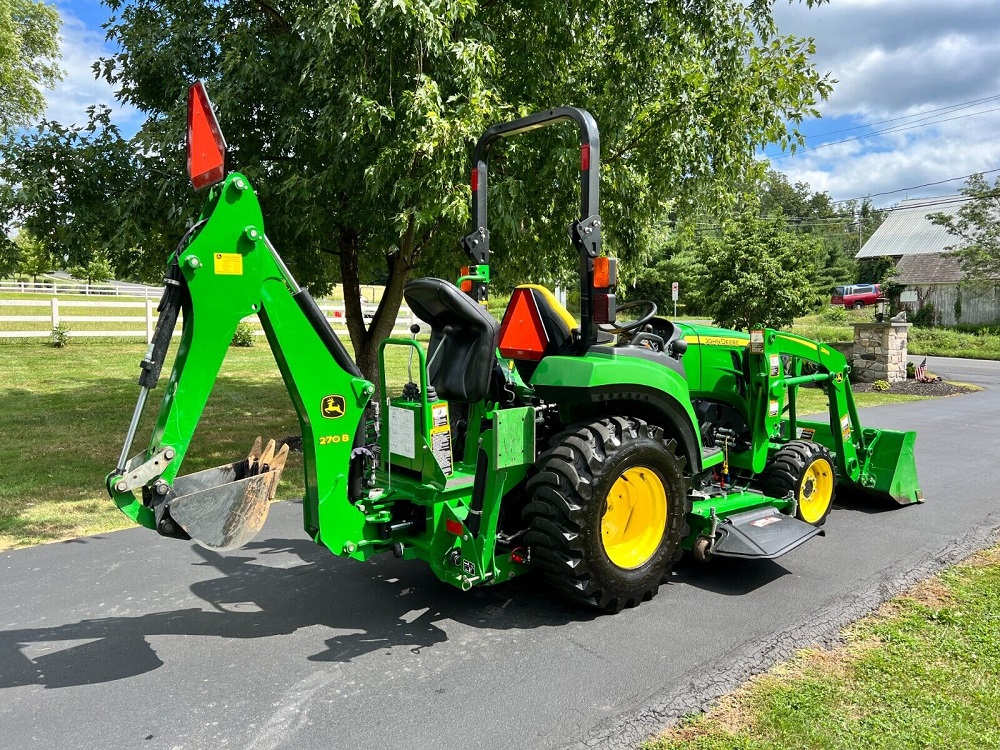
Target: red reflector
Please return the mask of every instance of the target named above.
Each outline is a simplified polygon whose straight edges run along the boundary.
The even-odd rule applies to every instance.
[[[446,532],[459,536],[463,535],[464,529],[463,524],[456,520],[448,519],[446,522]]]
[[[195,189],[199,190],[221,181],[225,176],[225,158],[226,144],[202,81],[198,81],[189,89],[188,108],[187,151],[187,165],[189,177]]]
[[[530,289],[515,289],[502,321],[500,332],[499,349],[504,358],[536,361],[541,360],[548,346],[549,339],[546,333],[535,301]]]
[[[594,296],[594,323],[610,323],[611,311],[611,294],[598,294]]]
[[[474,193],[478,191],[479,178],[478,169],[477,167],[472,170],[470,183],[472,192]]]
[[[468,279],[461,281],[460,287],[461,291],[466,293],[472,291],[473,285],[472,281]],[[467,266],[460,269],[460,275],[463,276],[469,275],[471,269]]]
[[[587,171],[590,167],[590,143],[581,145],[581,171]]]

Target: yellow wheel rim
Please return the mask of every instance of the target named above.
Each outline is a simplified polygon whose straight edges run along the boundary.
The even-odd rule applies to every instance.
[[[606,552],[612,563],[623,569],[632,569],[640,567],[652,557],[658,548],[664,535],[667,521],[667,498],[663,483],[657,474],[647,467],[638,466],[627,469],[618,477],[606,498],[606,509],[601,522],[602,541]]]
[[[827,459],[819,458],[812,462],[806,470],[799,487],[798,506],[798,516],[807,523],[815,523],[821,520],[829,508],[832,498],[834,482],[833,468]]]

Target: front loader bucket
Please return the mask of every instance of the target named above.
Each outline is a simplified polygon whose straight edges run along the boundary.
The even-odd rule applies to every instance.
[[[275,442],[271,439],[262,453],[258,437],[247,459],[177,478],[172,486],[174,497],[166,502],[166,509],[172,519],[195,541],[211,549],[222,550],[236,549],[253,539],[262,528],[287,458],[288,448],[286,444],[275,454]]]
[[[899,431],[883,429],[865,429],[866,456],[858,456],[863,462],[860,488],[866,492],[892,500],[901,505],[923,502],[923,497],[917,477],[914,452],[916,433],[912,431]]]

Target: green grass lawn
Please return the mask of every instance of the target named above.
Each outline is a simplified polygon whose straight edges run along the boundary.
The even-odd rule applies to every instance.
[[[73,343],[61,350],[40,345],[0,346],[0,550],[122,528],[132,523],[114,506],[103,487],[104,477],[116,464],[138,392],[136,381],[145,344]],[[183,467],[186,473],[226,463],[244,455],[257,435],[279,438],[298,434],[298,423],[268,348],[258,346],[247,349],[231,349]],[[299,497],[303,492],[300,454],[293,454],[282,480],[279,497]],[[148,436],[165,379],[151,397],[134,449],[138,453]]]
[[[844,631],[844,646],[830,650],[807,650],[721,700],[711,713],[690,719],[644,746],[645,750],[786,750],[792,748],[824,750],[903,750],[923,748],[1000,748],[1000,593],[1000,548],[994,548],[916,586],[912,591],[887,603],[877,614],[855,623]]]

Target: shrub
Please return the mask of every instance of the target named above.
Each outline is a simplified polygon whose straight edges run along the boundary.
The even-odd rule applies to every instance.
[[[63,348],[67,346],[69,342],[69,330],[64,324],[59,324],[53,328],[49,338],[49,345],[55,348]]]
[[[928,302],[920,307],[914,314],[911,322],[917,327],[928,328],[933,327],[935,323],[936,311],[933,303]]]
[[[238,325],[235,331],[230,345],[234,347],[252,347],[254,344],[254,328],[248,323],[242,320]]]
[[[821,319],[825,322],[833,324],[846,324],[851,322],[851,317],[844,306],[828,305],[820,314]]]
[[[889,391],[891,388],[891,384],[884,380],[880,379],[875,381],[872,385],[872,390],[882,392]]]

